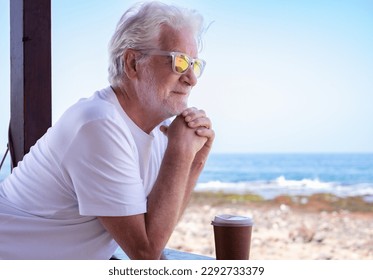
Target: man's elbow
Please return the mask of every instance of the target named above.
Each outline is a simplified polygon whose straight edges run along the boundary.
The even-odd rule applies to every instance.
[[[160,260],[163,252],[163,248],[161,248],[158,246],[153,245],[149,245],[147,246],[142,246],[135,249],[129,256],[131,260]]]

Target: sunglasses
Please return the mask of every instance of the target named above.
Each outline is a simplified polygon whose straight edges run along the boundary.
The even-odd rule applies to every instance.
[[[173,72],[177,73],[178,74],[182,74],[186,72],[191,67],[196,77],[199,78],[202,74],[206,63],[204,60],[196,58],[192,58],[185,54],[180,52],[173,52],[158,50],[148,50],[146,51],[142,51],[142,53],[150,55],[171,56],[172,58],[172,66]]]

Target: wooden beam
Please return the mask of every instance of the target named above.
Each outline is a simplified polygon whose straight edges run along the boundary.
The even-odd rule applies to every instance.
[[[11,118],[10,127],[13,149],[14,158],[13,167],[17,164],[35,143],[46,131],[51,125],[51,0],[10,0],[10,41],[11,71]]]

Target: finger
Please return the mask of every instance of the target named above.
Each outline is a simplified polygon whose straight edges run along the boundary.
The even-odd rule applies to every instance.
[[[210,141],[214,139],[215,138],[215,134],[214,130],[205,128],[206,127],[201,127],[196,130],[196,134],[199,136],[208,138]]]
[[[168,130],[168,126],[162,125],[160,127],[160,131],[165,135],[167,136]]]
[[[195,107],[190,107],[186,109],[182,112],[182,116],[185,117],[189,114],[193,112],[193,111],[197,111],[198,109]]]
[[[191,128],[204,127],[208,129],[210,129],[212,126],[211,120],[207,117],[200,117],[202,118],[198,118],[192,121],[188,122],[188,126]]]
[[[188,108],[188,109],[184,111],[182,115],[187,123],[194,120],[198,118],[205,117],[206,117],[206,114],[204,110],[199,110],[195,108]]]

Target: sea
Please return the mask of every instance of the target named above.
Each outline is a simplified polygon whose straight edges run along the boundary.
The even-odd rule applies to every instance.
[[[373,203],[373,153],[328,153],[292,154],[211,154],[200,177],[195,190],[197,192],[217,192],[237,194],[254,194],[259,195],[266,200],[272,199],[279,195],[302,196],[307,196],[318,193],[329,193],[341,197],[361,196],[367,201]],[[6,160],[0,172],[0,182],[10,173],[10,163]]]
[[[280,195],[299,196],[308,196],[318,193],[329,193],[339,197],[361,196],[367,201],[373,203],[373,153],[319,153],[308,154],[211,154],[208,161],[196,187],[196,191],[218,192],[240,194],[256,194],[267,200]]]

